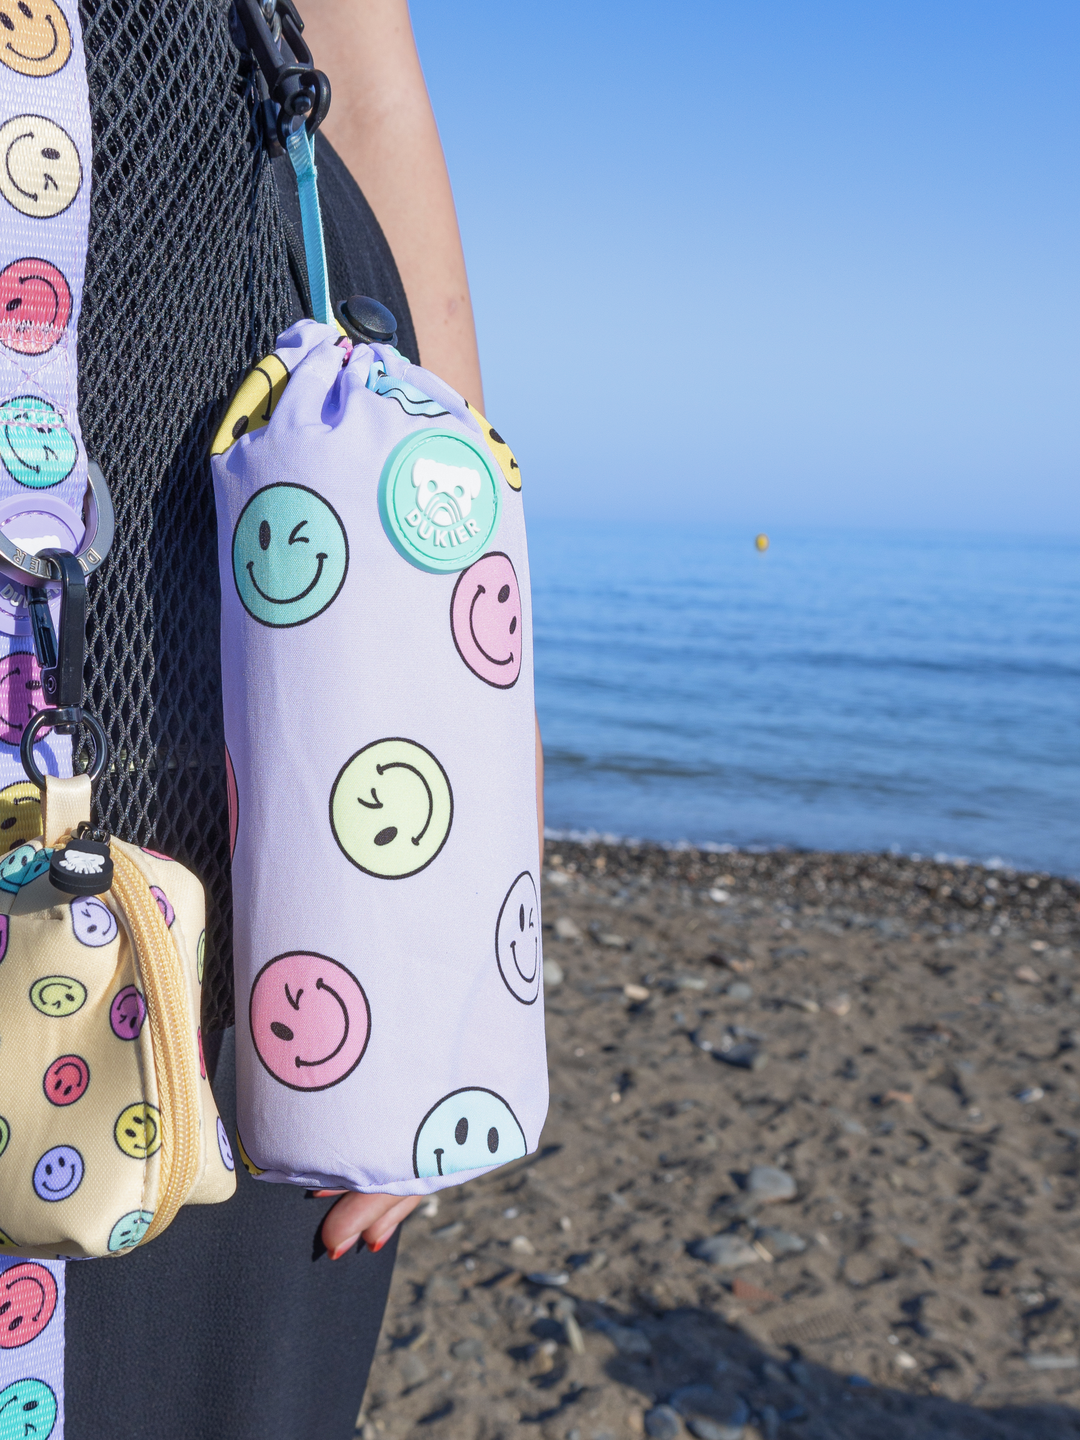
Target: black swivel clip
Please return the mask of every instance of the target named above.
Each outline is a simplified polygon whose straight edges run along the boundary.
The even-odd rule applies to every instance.
[[[101,775],[107,762],[107,740],[99,720],[82,709],[83,701],[87,591],[85,572],[77,556],[56,549],[39,551],[39,558],[48,563],[50,583],[61,585],[59,633],[54,629],[45,585],[25,587],[32,627],[35,653],[42,671],[42,691],[48,707],[32,716],[21,737],[20,752],[23,767],[32,782],[43,789],[45,779],[32,754],[38,733],[48,726],[67,736],[83,725],[91,736],[95,755],[88,773],[92,782]]]
[[[331,93],[328,77],[314,67],[313,57],[302,35],[304,24],[292,0],[234,0],[229,24],[236,47],[250,54],[258,68],[259,102],[254,123],[268,152],[274,157],[284,153],[286,137],[301,123],[305,123],[309,134],[314,134],[329,111]]]

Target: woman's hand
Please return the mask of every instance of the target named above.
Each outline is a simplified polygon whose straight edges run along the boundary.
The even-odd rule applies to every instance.
[[[420,1203],[422,1196],[401,1197],[384,1194],[365,1194],[332,1190],[315,1191],[317,1199],[340,1193],[342,1197],[327,1214],[322,1227],[322,1240],[332,1260],[338,1259],[363,1239],[370,1251],[377,1252],[390,1238],[397,1227]]]

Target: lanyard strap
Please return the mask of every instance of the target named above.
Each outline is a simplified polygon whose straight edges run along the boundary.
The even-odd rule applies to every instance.
[[[82,35],[76,0],[5,6],[5,26],[0,32],[0,533],[16,565],[0,575],[0,845],[4,850],[40,831],[40,801],[36,788],[27,781],[19,756],[19,742],[34,714],[47,707],[24,586],[12,577],[42,549],[78,552],[84,543],[88,462],[78,420],[77,338],[86,263],[92,160],[90,116]],[[0,1352],[0,1405],[33,1412],[39,1435],[62,1440],[64,1425],[64,1263],[0,1259],[0,1291],[18,1307],[37,1296],[43,1303],[26,1308],[26,1339],[5,1340]],[[71,741],[52,729],[38,743],[38,762],[52,775],[71,773]],[[60,586],[47,587],[58,619]]]
[[[317,186],[317,174],[314,157],[314,136],[308,134],[306,125],[301,123],[286,138],[286,149],[296,174],[313,318],[323,324],[333,324],[320,204]]]

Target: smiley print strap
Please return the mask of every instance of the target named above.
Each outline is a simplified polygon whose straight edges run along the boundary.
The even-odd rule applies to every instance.
[[[26,557],[48,548],[77,552],[83,539],[87,462],[78,421],[77,336],[85,269],[90,199],[91,136],[86,78],[78,10],[71,0],[0,0],[0,535]],[[17,748],[28,723],[45,705],[24,588],[9,573],[0,576],[0,847],[27,837],[33,804]],[[39,767],[53,774],[70,773],[70,741],[52,728],[39,730],[36,753]],[[58,590],[48,587],[55,620]]]

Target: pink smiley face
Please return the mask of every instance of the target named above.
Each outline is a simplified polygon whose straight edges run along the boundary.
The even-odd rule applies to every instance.
[[[0,663],[0,740],[9,745],[18,745],[25,727],[38,711],[48,707],[42,691],[41,668],[33,654],[15,651]],[[38,733],[43,738],[49,731],[50,727],[45,726]]]
[[[56,1106],[65,1106],[75,1103],[85,1092],[89,1084],[90,1074],[88,1064],[82,1057],[75,1055],[65,1055],[53,1062],[46,1071],[43,1080],[43,1089],[47,1099]]]
[[[275,957],[261,969],[252,988],[249,1009],[250,1028],[257,1055],[270,1074],[290,1088],[308,1091],[328,1088],[344,1080],[363,1058],[370,1032],[370,1013],[365,992],[350,971],[336,961],[317,954],[294,952]]]
[[[175,917],[173,908],[165,893],[157,886],[151,885],[150,890],[166,923],[167,927],[172,927]]]
[[[490,552],[461,574],[453,592],[450,613],[452,635],[461,658],[472,672],[490,686],[507,689],[514,685],[520,673],[522,630],[521,601],[517,577],[509,557],[501,552]]]

